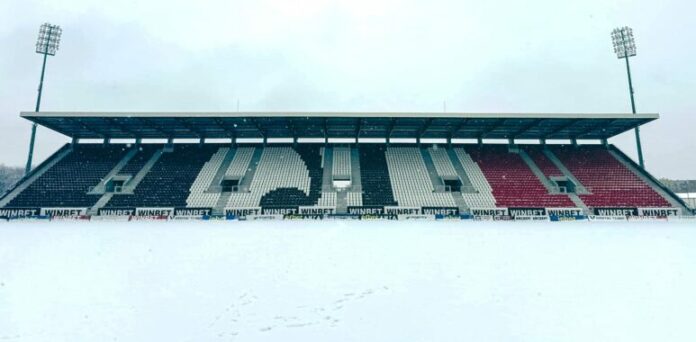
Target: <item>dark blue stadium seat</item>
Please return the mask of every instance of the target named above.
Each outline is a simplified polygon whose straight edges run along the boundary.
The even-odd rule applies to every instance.
[[[363,206],[398,206],[397,202],[394,200],[388,168],[385,156],[386,145],[382,144],[369,144],[363,145],[359,145],[360,156],[361,179],[363,194]]]
[[[149,160],[155,152],[163,147],[161,144],[146,144],[144,145],[140,145],[138,151],[119,172],[119,174],[126,175],[130,175],[135,176],[143,167]]]
[[[173,152],[164,153],[134,190],[134,194],[115,194],[104,208],[139,207],[185,207],[190,192],[190,188],[203,166],[218,149],[220,145],[208,144],[204,145],[194,144],[176,144]]]
[[[89,207],[93,206],[101,195],[88,195],[90,188],[99,184],[106,175],[110,172],[129,149],[131,145],[119,144],[76,144],[72,151],[12,200],[6,207]]]

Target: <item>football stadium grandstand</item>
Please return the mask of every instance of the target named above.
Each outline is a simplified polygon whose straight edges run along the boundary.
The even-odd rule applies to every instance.
[[[693,215],[682,199],[661,184],[607,140],[612,137],[657,119],[658,114],[528,114],[414,113],[131,113],[25,112],[20,116],[72,139],[0,197],[0,218],[101,216],[156,217],[190,216],[235,218],[260,217],[313,218],[434,217],[461,218],[498,217],[533,219],[537,217],[657,217]]]

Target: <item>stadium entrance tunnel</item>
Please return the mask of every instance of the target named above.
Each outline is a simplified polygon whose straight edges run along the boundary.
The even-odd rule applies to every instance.
[[[262,197],[260,205],[265,208],[278,208],[283,207],[306,206],[310,206],[315,204],[311,197],[306,195],[304,192],[296,188],[281,188],[272,191]]]

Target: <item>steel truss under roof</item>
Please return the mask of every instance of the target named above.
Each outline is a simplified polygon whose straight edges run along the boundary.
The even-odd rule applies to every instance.
[[[427,138],[466,139],[607,139],[659,118],[659,114],[560,114],[510,113],[395,113],[335,112],[200,112],[193,113],[174,112],[21,112],[22,117],[72,138],[84,139],[161,138],[364,138]]]

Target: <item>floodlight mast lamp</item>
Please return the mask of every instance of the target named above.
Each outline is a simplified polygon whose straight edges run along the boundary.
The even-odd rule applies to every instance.
[[[47,57],[49,56],[54,56],[59,48],[60,40],[62,33],[62,29],[57,25],[52,25],[48,23],[44,23],[40,28],[36,46],[36,53],[44,55],[37,98],[35,111],[39,113],[41,100]],[[32,165],[33,154],[37,125],[36,123],[33,123],[32,128],[27,163],[25,169],[25,175],[31,171]]]
[[[634,97],[634,92],[632,84],[632,79],[630,69],[629,57],[636,56],[636,46],[631,27],[621,27],[613,30],[612,33],[612,38],[614,51],[619,59],[624,58],[625,60],[627,72],[632,111],[633,114],[636,114],[636,109]],[[644,168],[644,162],[640,134],[640,127],[635,127],[635,135],[640,168]]]

